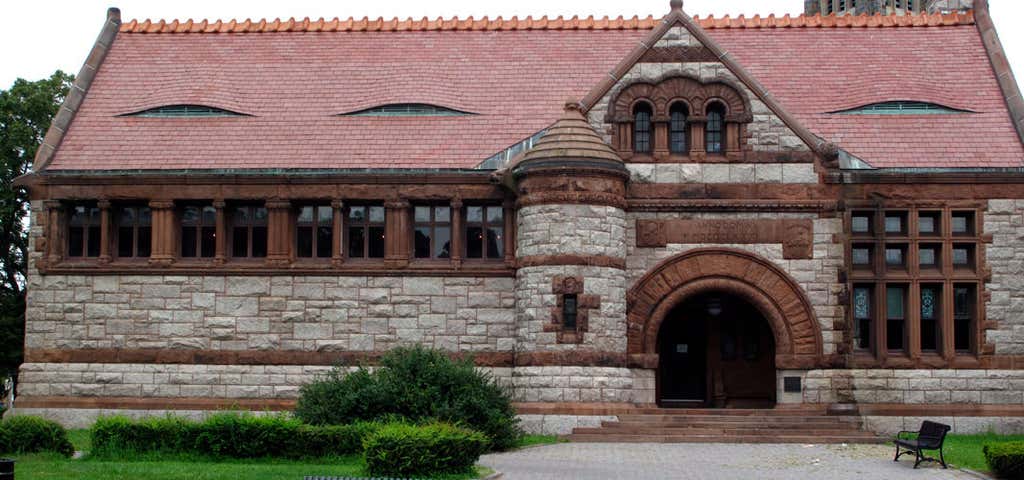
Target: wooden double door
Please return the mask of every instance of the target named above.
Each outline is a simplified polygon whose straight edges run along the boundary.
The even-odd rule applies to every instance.
[[[768,408],[774,405],[776,380],[773,335],[769,324],[757,310],[741,299],[727,295],[706,294],[690,300],[675,309],[663,322],[659,336],[658,400],[661,407],[707,407]]]

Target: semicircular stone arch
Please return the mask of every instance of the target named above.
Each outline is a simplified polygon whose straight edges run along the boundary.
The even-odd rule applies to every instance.
[[[661,326],[673,309],[695,295],[712,291],[728,293],[743,299],[758,309],[770,325],[774,335],[776,354],[776,369],[803,369],[823,366],[823,341],[820,327],[810,303],[797,283],[787,274],[771,262],[751,253],[739,250],[711,248],[691,250],[664,260],[637,281],[627,294],[627,351],[634,363],[653,369],[657,364],[657,337]]]

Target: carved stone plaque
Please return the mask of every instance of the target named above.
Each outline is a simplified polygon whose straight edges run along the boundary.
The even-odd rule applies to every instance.
[[[813,225],[810,219],[708,219],[693,220],[674,219],[672,220],[637,220],[637,247],[663,247],[670,243],[685,244],[766,244],[781,243],[783,247],[783,256],[787,259],[809,259],[813,257]]]

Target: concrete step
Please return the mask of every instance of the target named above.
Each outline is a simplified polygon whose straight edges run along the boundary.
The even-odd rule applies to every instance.
[[[816,436],[838,436],[852,434],[858,435],[865,432],[857,429],[839,428],[823,428],[782,430],[773,428],[756,427],[738,428],[731,427],[725,428],[636,428],[625,426],[613,428],[578,427],[573,430],[573,434],[639,435],[663,435],[667,436],[716,435],[762,436],[783,435]]]
[[[601,427],[614,428],[626,427],[635,428],[747,428],[751,427],[760,428],[792,429],[836,428],[857,430],[861,428],[861,423],[845,422],[820,422],[786,423],[748,422],[718,422],[712,421],[674,422],[641,422],[631,421],[627,422],[603,421]]]
[[[712,414],[706,415],[647,414],[643,415],[626,414],[616,416],[622,422],[692,422],[696,421],[705,422],[755,422],[775,424],[786,423],[809,422],[861,423],[861,418],[856,416],[770,416],[766,415],[760,416],[754,415],[736,416]]]
[[[602,433],[598,434],[572,434],[567,437],[570,441],[577,442],[610,443],[733,443],[789,443],[822,444],[855,443],[871,444],[890,443],[890,439],[880,437],[864,432],[855,432],[850,434],[836,435],[783,435],[779,434],[769,435],[675,435],[619,434]]]
[[[627,418],[619,417],[617,422],[625,424],[664,425],[684,425],[703,424],[726,425],[769,425],[773,426],[808,425],[841,425],[859,427],[862,423],[861,419],[842,420],[820,419],[796,419],[788,420],[751,418],[742,420],[736,419],[721,419],[696,417],[690,418]]]

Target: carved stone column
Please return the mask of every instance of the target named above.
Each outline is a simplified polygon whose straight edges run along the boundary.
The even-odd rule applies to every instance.
[[[177,235],[174,226],[174,202],[169,200],[154,200],[149,202],[152,216],[152,231],[151,254],[149,263],[154,266],[168,266],[174,263],[177,257],[176,251]]]
[[[738,159],[742,157],[742,153],[740,145],[740,137],[742,129],[742,124],[735,122],[728,122],[726,125],[725,153],[728,159]]]
[[[385,234],[385,267],[390,268],[405,268],[409,262],[409,247],[411,234],[409,214],[410,203],[404,199],[396,199],[385,202],[386,215]]]
[[[690,131],[691,135],[690,155],[692,160],[702,160],[706,158],[706,141],[705,134],[707,119],[705,116],[692,116],[687,119],[691,129]]]
[[[225,211],[226,203],[223,199],[213,201],[213,205],[216,209],[215,230],[215,253],[214,264],[221,265],[225,263],[227,259],[226,250],[226,243],[227,239],[226,232],[227,228],[226,221],[226,213]]]
[[[506,199],[503,203],[504,233],[504,261],[507,267],[515,267],[516,234],[515,229],[516,225],[515,216],[515,203],[514,199]]]
[[[291,263],[292,239],[291,223],[290,216],[291,204],[288,200],[273,199],[266,201],[266,207],[268,211],[268,251],[266,262],[267,266],[284,267]]]
[[[98,259],[98,263],[103,264],[108,264],[112,262],[111,247],[112,238],[111,231],[111,210],[112,206],[109,200],[104,199],[98,201],[97,206],[100,211],[100,251]]]
[[[663,160],[668,158],[670,154],[669,147],[669,127],[670,117],[657,116],[652,119],[653,127],[653,157],[657,160]]]
[[[66,241],[63,226],[66,222],[63,218],[65,214],[64,205],[60,200],[46,200],[44,203],[46,214],[46,233],[44,237],[46,242],[45,261],[46,265],[55,265],[62,261]]]
[[[451,210],[452,229],[451,234],[451,263],[453,267],[457,269],[461,267],[462,263],[462,255],[464,248],[464,230],[462,213],[463,201],[459,196],[452,199],[450,204]]]
[[[342,200],[333,200],[331,204],[333,214],[332,233],[332,265],[339,268],[344,262],[344,256],[342,248],[344,242],[343,239],[343,207],[344,205]]]

